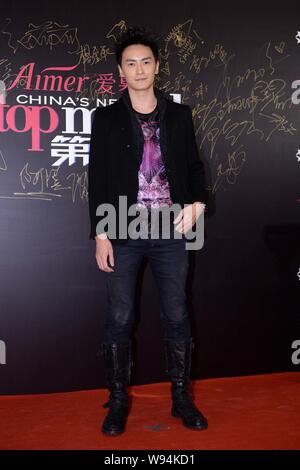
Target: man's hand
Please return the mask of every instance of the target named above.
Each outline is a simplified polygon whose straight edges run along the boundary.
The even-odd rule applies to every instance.
[[[105,234],[100,234],[95,237],[96,243],[96,258],[99,269],[103,271],[110,272],[115,271],[110,266],[114,267],[114,260],[112,244]],[[109,261],[110,267],[108,264]]]
[[[193,226],[196,222],[205,209],[205,204],[198,202],[194,202],[194,203],[185,207],[181,210],[176,218],[173,222],[174,224],[179,223],[175,228],[176,231],[186,234]]]

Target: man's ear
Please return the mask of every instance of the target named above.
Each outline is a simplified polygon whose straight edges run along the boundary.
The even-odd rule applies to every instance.
[[[159,72],[159,64],[160,66],[159,61],[157,61],[156,66],[155,74],[158,74]]]

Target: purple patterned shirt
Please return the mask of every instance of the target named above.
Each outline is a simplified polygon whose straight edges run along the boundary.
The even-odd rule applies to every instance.
[[[139,121],[141,125],[144,137],[144,143],[143,158],[138,173],[139,189],[137,199],[137,207],[151,208],[155,208],[163,206],[172,206],[172,201],[170,195],[168,179],[165,170],[165,166],[162,159],[160,145],[160,132],[158,110],[157,106],[153,112],[146,114],[136,112]]]

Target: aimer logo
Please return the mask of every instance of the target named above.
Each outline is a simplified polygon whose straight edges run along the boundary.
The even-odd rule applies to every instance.
[[[296,351],[294,351],[291,357],[292,363],[295,365],[299,365],[300,363],[300,340],[294,340],[292,344],[292,349],[296,349]]]
[[[5,365],[6,363],[6,345],[4,341],[0,340],[0,365]]]

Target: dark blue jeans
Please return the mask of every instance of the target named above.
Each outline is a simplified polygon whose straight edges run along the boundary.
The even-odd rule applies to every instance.
[[[188,252],[185,248],[186,237],[176,239],[129,239],[125,245],[113,245],[114,259],[114,272],[103,272],[106,279],[108,308],[106,318],[104,339],[106,343],[122,342],[129,340],[135,319],[134,305],[137,276],[143,257],[147,258],[159,292],[160,310],[160,316],[163,323],[164,338],[171,340],[186,340],[191,337],[190,324],[187,310],[185,289],[188,269]]]

